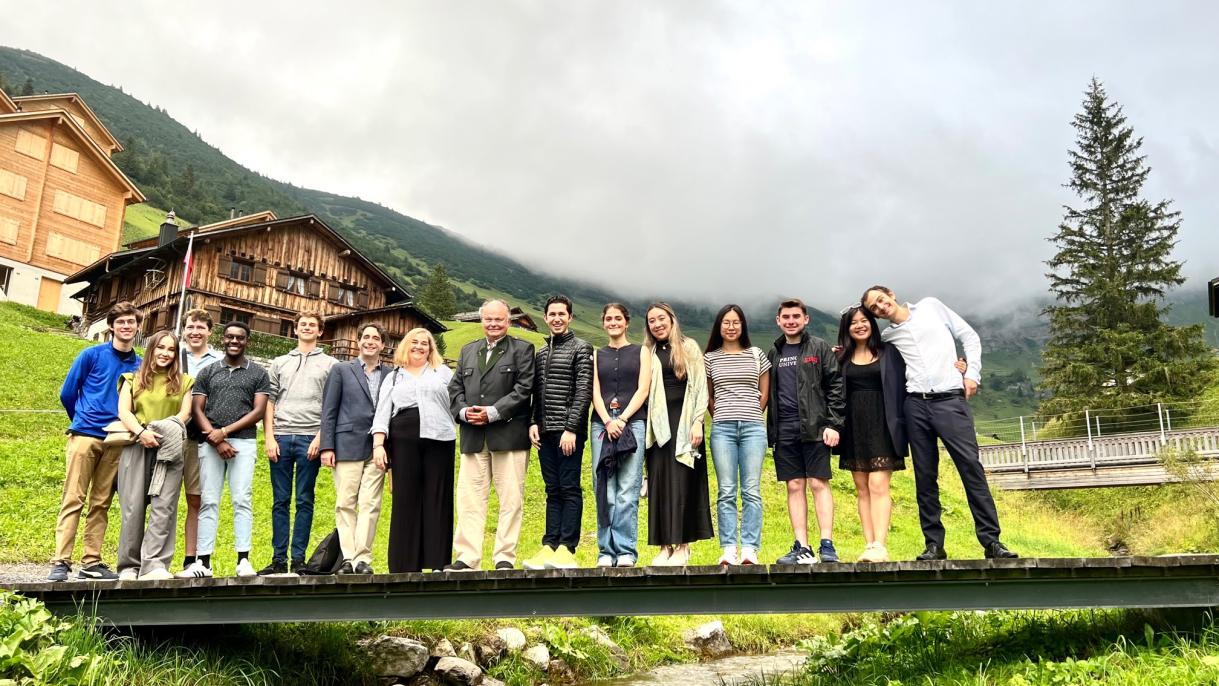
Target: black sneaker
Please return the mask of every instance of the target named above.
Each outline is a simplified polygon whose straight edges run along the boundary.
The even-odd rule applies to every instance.
[[[357,563],[354,569],[354,574],[369,575],[375,574],[371,565],[367,562],[362,561]]]
[[[936,543],[930,542],[926,544],[925,550],[916,557],[916,560],[920,561],[947,560],[947,555],[942,546]]]
[[[270,564],[257,572],[258,576],[264,576],[278,574],[284,574],[288,573],[288,566],[285,560],[273,560]]]
[[[501,561],[496,563],[495,570],[499,571],[508,570],[512,570],[515,568],[513,564],[509,562],[505,561]]]
[[[821,563],[835,563],[839,562],[838,556],[831,540],[823,538],[820,542],[818,554]]]
[[[996,540],[987,545],[984,550],[985,557],[988,559],[1014,559],[1020,557],[1014,552],[1009,550],[1000,541]]]
[[[81,568],[78,573],[78,579],[83,580],[108,581],[116,580],[120,577],[105,564],[100,562],[92,566]]]
[[[451,572],[474,571],[471,566],[460,560],[458,560],[444,567],[442,571]]]
[[[299,573],[300,570],[306,566],[306,561],[302,559],[292,560],[290,567],[290,573]]]
[[[351,562],[349,560],[343,562],[337,572],[338,575],[351,575],[356,573]]]
[[[802,544],[798,541],[795,541],[790,551],[776,561],[776,564],[783,565],[810,565],[815,563],[816,559],[811,548]]]
[[[58,561],[52,564],[51,570],[47,578],[48,582],[63,582],[67,581],[71,573],[71,565],[63,561]]]

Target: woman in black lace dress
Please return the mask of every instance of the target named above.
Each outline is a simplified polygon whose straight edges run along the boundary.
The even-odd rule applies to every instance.
[[[905,458],[908,449],[902,407],[905,391],[905,363],[897,349],[882,342],[877,324],[871,312],[854,305],[842,315],[838,335],[838,354],[845,382],[846,396],[845,424],[838,450],[840,457],[839,469],[851,471],[857,491],[857,500],[866,546],[858,558],[862,562],[888,561],[887,540],[891,511],[890,482],[893,471],[905,469]]]

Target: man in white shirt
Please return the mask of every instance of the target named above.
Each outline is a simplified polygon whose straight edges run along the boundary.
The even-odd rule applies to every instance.
[[[205,574],[201,564],[196,564],[196,552],[199,516],[201,504],[201,485],[199,461],[199,446],[205,439],[193,422],[187,425],[188,439],[184,444],[183,485],[187,507],[184,536],[185,550],[183,569],[176,575],[180,578],[199,578]],[[213,325],[212,315],[206,309],[190,309],[183,317],[181,361],[181,371],[196,379],[202,369],[222,358],[224,354],[210,346],[209,339]]]
[[[891,323],[880,335],[885,342],[897,348],[906,362],[906,396],[904,409],[916,482],[916,494],[926,547],[917,560],[946,559],[938,484],[939,455],[937,439],[942,440],[962,480],[978,537],[987,558],[1014,558],[1018,556],[1001,544],[998,515],[979,456],[973,417],[967,401],[977,392],[981,367],[981,347],[978,335],[967,322],[937,299],[928,297],[913,304],[899,304],[892,289],[877,285],[866,290],[860,302],[873,314]],[[955,367],[958,340],[965,352],[966,370],[963,376]]]

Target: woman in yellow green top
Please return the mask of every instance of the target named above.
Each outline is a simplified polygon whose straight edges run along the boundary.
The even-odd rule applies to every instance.
[[[182,478],[185,425],[191,415],[191,394],[194,378],[180,372],[178,360],[180,345],[174,333],[162,330],[149,338],[139,372],[122,374],[119,384],[119,419],[136,440],[121,452],[118,477],[121,517],[118,569],[120,579],[168,579],[174,577],[167,569],[173,559],[178,501]]]

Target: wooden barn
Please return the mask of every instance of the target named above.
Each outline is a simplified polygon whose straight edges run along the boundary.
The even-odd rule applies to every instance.
[[[127,205],[145,201],[142,193],[109,158],[113,152],[123,149],[83,100],[74,94],[0,98],[0,299],[9,300],[64,314],[80,314],[80,305],[63,288],[66,277],[119,248]]]
[[[309,215],[280,219],[269,211],[182,231],[167,221],[158,237],[129,244],[128,250],[109,255],[70,276],[69,283],[88,282],[88,286],[73,295],[83,302],[85,337],[97,338],[105,328],[105,312],[118,300],[131,300],[144,312],[143,334],[174,327],[182,311],[198,307],[209,311],[217,324],[236,320],[248,324],[254,331],[274,336],[291,336],[296,313],[308,310],[321,313],[325,322],[324,342],[330,345],[335,356],[345,359],[355,355],[359,326],[376,320],[387,329],[387,354],[411,328],[424,327],[437,334],[447,329],[412,303],[410,296],[398,282],[317,217]],[[182,307],[184,259],[189,243],[192,247],[192,265]]]

